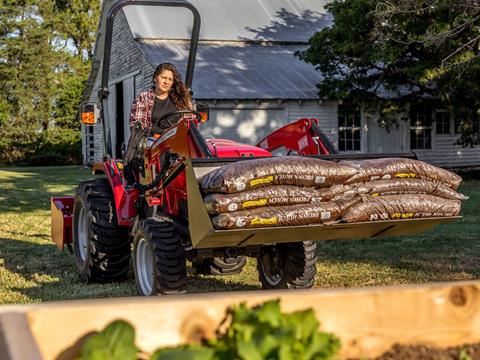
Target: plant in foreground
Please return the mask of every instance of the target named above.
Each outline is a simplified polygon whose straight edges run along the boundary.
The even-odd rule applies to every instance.
[[[222,332],[217,332],[217,338],[210,340],[205,340],[202,345],[194,344],[184,345],[174,348],[167,348],[159,349],[151,355],[150,360],[178,360],[182,359],[207,360],[240,359],[244,360],[277,359],[287,360],[306,359],[333,359],[340,347],[340,342],[334,335],[318,331],[319,324],[312,309],[285,314],[281,312],[278,300],[273,300],[253,308],[249,308],[243,303],[228,309],[224,322],[230,325]],[[123,360],[138,359],[141,351],[134,345],[134,331],[131,325],[123,321],[115,321],[107,326],[103,331],[90,337],[86,342],[82,350],[80,359],[91,360],[110,358]]]

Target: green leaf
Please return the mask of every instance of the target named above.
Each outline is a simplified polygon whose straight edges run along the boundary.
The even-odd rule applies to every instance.
[[[288,344],[282,343],[280,346],[278,353],[278,359],[281,360],[295,360],[290,347]]]
[[[237,347],[238,354],[240,359],[245,360],[263,360],[264,358],[253,343],[251,342],[238,342]]]
[[[85,360],[103,360],[107,359],[124,360],[135,360],[139,351],[134,343],[134,338],[135,336],[133,327],[129,323],[119,320],[111,323],[101,332],[94,335],[87,339],[82,351],[80,359]]]
[[[280,325],[281,319],[281,313],[280,309],[279,300],[273,300],[265,302],[262,306],[255,310],[253,310],[258,318],[259,321],[269,324],[271,326],[276,327]]]
[[[150,360],[213,360],[217,358],[214,350],[203,346],[195,345],[189,345],[178,348],[173,348],[159,349],[151,356]]]
[[[311,309],[310,310],[300,311],[289,314],[284,316],[286,324],[294,330],[295,338],[300,340],[308,338],[314,333],[318,330],[319,325],[314,313]]]

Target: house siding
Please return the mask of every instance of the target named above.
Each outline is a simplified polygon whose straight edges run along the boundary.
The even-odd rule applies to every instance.
[[[199,102],[209,104],[209,122],[201,127],[201,133],[207,138],[224,138],[250,144],[256,144],[264,137],[275,130],[300,118],[310,117],[314,117],[320,120],[320,127],[327,135],[333,143],[336,143],[336,133],[334,124],[336,123],[336,111],[337,107],[335,103],[329,103],[320,105],[316,100],[297,102],[299,101],[262,101],[258,103],[254,101],[219,101],[215,102],[208,100],[199,100]]]
[[[459,136],[445,135],[434,135],[432,143],[433,150],[414,150],[420,160],[425,161],[438,166],[449,168],[474,167],[480,167],[480,148],[477,146],[473,148],[469,147],[463,147],[460,145],[454,145]]]
[[[119,78],[128,73],[143,69],[147,63],[143,54],[138,47],[135,42],[123,12],[122,10],[115,18],[113,26],[112,46],[111,55],[110,67],[109,82],[115,81],[115,79]]]

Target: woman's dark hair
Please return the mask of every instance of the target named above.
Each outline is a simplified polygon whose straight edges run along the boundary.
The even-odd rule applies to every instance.
[[[188,90],[182,81],[179,73],[174,65],[170,63],[162,63],[157,66],[154,72],[153,77],[154,83],[156,77],[166,70],[170,70],[173,74],[173,84],[169,96],[175,106],[178,110],[191,108],[191,98],[190,94]]]

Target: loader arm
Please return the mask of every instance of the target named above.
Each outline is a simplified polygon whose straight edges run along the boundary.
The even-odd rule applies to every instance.
[[[303,118],[276,130],[260,141],[257,145],[271,153],[283,147],[289,154],[293,152],[300,155],[326,155],[337,154],[337,150],[325,134],[318,126],[318,120],[315,118]]]

